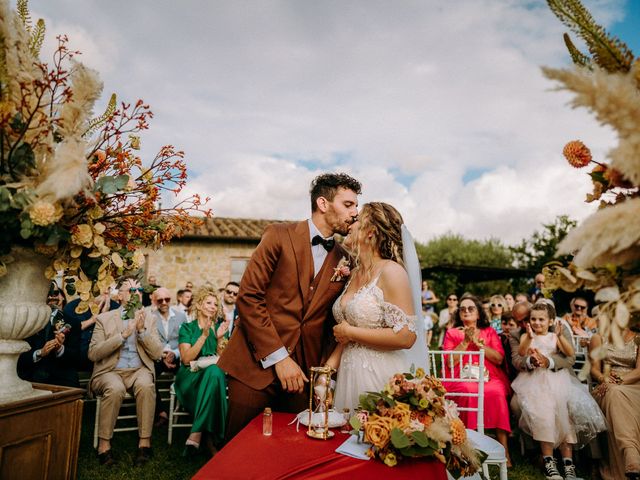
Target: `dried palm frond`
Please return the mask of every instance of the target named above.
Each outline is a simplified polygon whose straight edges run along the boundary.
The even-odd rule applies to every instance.
[[[29,47],[35,58],[39,57],[40,52],[45,36],[45,24],[43,19],[39,19],[36,24],[36,26],[31,32],[31,39],[30,37]]]
[[[611,35],[601,26],[596,23],[589,12],[579,0],[547,0],[548,5],[554,14],[572,31],[585,41],[592,56],[594,62],[602,68],[610,72],[629,71],[635,57],[628,46],[616,37]]]
[[[574,63],[581,66],[587,67],[591,67],[591,60],[588,56],[584,54],[575,46],[570,37],[567,33],[564,33],[563,36],[564,41]]]
[[[97,117],[90,120],[88,129],[83,133],[83,136],[91,135],[102,126],[115,111],[116,107],[117,98],[115,92],[111,96],[106,109],[104,113]]]
[[[28,0],[18,0],[16,9],[19,18],[22,22],[26,30],[30,33],[32,28],[30,13],[28,7]]]

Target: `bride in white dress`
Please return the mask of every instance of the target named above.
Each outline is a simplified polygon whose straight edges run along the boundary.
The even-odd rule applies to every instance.
[[[356,265],[344,290],[333,305],[333,314],[337,324],[334,328],[334,335],[338,344],[326,364],[338,369],[334,400],[335,409],[357,409],[359,402],[359,395],[368,391],[381,391],[394,374],[409,371],[412,363],[422,366],[426,363],[426,346],[423,334],[420,338],[420,354],[416,357],[410,354],[420,332],[421,318],[415,315],[415,302],[412,287],[403,259],[403,223],[401,215],[393,206],[384,203],[374,202],[364,205],[356,223],[352,226],[347,243],[354,249]],[[415,258],[411,263],[419,270],[415,248],[412,243],[410,247]]]

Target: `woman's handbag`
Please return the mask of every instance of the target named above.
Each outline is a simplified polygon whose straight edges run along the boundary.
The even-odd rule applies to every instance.
[[[460,370],[460,379],[480,379],[480,366],[478,365],[467,364]],[[485,366],[484,371],[484,382],[489,382],[489,371]]]

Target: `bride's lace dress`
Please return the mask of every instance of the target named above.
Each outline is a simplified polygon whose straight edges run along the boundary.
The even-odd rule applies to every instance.
[[[356,343],[350,343],[344,348],[338,370],[334,401],[335,409],[349,408],[353,410],[359,405],[359,395],[368,391],[381,391],[395,373],[408,372],[410,367],[404,350],[395,350],[385,351],[372,348]],[[406,326],[415,333],[415,317],[406,315],[399,307],[384,300],[383,291],[377,286],[378,276],[373,281],[359,289],[351,299],[343,301],[344,292],[348,289],[348,284],[333,305],[333,315],[338,323],[345,321],[354,326],[373,329],[384,328],[392,328],[396,333]]]

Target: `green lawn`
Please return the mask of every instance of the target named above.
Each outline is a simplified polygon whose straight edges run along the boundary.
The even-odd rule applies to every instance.
[[[95,401],[89,401],[84,403],[82,431],[78,463],[78,479],[82,480],[140,479],[162,480],[166,479],[177,480],[191,478],[210,458],[204,453],[193,459],[186,459],[181,456],[188,429],[174,429],[173,442],[171,446],[167,444],[167,428],[154,428],[152,443],[154,454],[153,459],[143,467],[134,467],[133,462],[137,449],[137,432],[124,432],[114,434],[112,441],[112,449],[118,461],[117,465],[110,467],[106,467],[99,464],[93,445],[93,436],[95,412]]]
[[[118,465],[111,467],[105,467],[99,464],[92,444],[95,413],[95,402],[89,401],[84,403],[83,424],[78,464],[78,480],[94,480],[98,478],[102,480],[129,479],[134,478],[138,479],[161,480],[168,479],[175,480],[191,478],[208,460],[208,456],[204,453],[193,459],[185,459],[181,455],[188,429],[174,430],[173,446],[167,444],[167,428],[154,429],[153,440],[154,457],[145,467],[134,467],[133,462],[137,446],[137,432],[116,433],[112,442],[113,451],[119,461]],[[515,466],[509,472],[509,480],[544,480],[544,476],[534,464],[536,458],[524,458],[520,456],[517,442],[514,442],[511,449]],[[497,468],[491,467],[491,479],[499,479]],[[586,480],[590,478],[585,471],[577,472]]]

